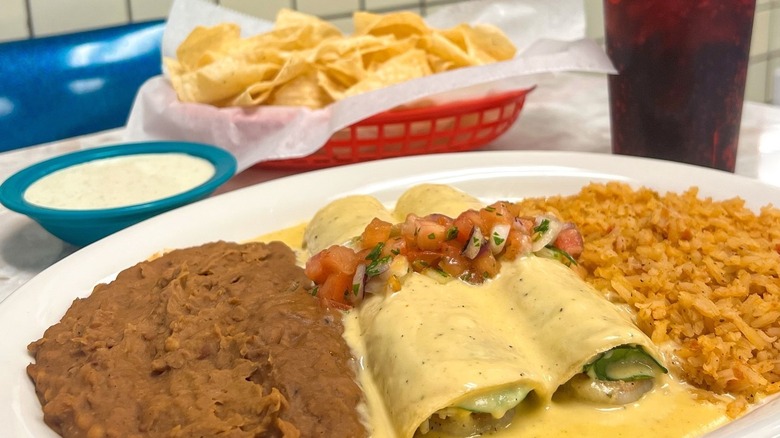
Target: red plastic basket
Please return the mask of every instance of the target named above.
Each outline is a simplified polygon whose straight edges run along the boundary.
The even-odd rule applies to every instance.
[[[314,169],[392,157],[473,150],[485,145],[507,131],[518,117],[527,95],[532,89],[524,89],[500,93],[480,98],[453,102],[441,105],[387,111],[373,116],[335,133],[321,149],[306,157],[261,162],[259,166],[265,168],[288,169]]]

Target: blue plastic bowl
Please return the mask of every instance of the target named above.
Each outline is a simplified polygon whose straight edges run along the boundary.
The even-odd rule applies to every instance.
[[[85,246],[108,235],[158,214],[204,198],[235,174],[237,164],[235,158],[227,151],[218,147],[195,143],[175,142],[144,142],[123,144],[79,151],[50,159],[23,169],[6,180],[0,187],[0,202],[9,209],[26,215],[37,222],[50,233],[65,241],[78,246]],[[130,155],[151,153],[182,153],[205,159],[214,165],[215,173],[209,180],[185,192],[168,197],[144,203],[114,208],[82,210],[69,210],[49,208],[34,205],[24,200],[24,194],[28,187],[39,179],[55,171],[75,165],[95,160]]]

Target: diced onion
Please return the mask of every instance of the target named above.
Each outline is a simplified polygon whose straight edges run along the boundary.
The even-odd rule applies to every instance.
[[[402,278],[408,274],[411,268],[410,262],[406,257],[400,256],[395,256],[389,265],[389,273],[394,276],[398,278]]]
[[[387,258],[378,259],[370,264],[370,271],[367,270],[365,273],[371,277],[379,276],[384,273],[390,268],[390,264],[392,260],[389,257]]]
[[[547,230],[540,233],[538,238],[533,242],[532,249],[534,253],[540,250],[549,244],[555,241],[562,228],[562,223],[554,217],[547,215],[543,215],[536,218],[535,225],[537,228],[546,219],[548,222]]]
[[[365,294],[378,294],[387,291],[398,291],[404,278],[411,270],[411,266],[408,260],[405,256],[395,256],[391,262],[387,263],[387,269],[383,268],[382,273],[370,278],[366,277],[365,286]]]
[[[365,291],[366,273],[366,264],[359,264],[353,277],[352,284],[352,298],[356,304],[363,300]]]
[[[493,228],[490,235],[489,240],[490,248],[492,253],[496,254],[500,253],[503,249],[506,243],[511,227],[509,224],[496,224]]]
[[[474,226],[470,235],[467,243],[465,247],[462,252],[465,257],[472,260],[476,258],[480,251],[480,250],[484,243],[484,237],[479,227],[478,226]]]

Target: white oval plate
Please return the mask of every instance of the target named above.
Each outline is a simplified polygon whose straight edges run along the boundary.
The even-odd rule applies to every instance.
[[[26,350],[27,343],[40,338],[46,328],[59,321],[74,298],[87,296],[95,285],[113,277],[116,273],[166,248],[180,248],[217,240],[240,241],[305,221],[329,201],[350,193],[369,193],[390,205],[407,187],[424,182],[448,183],[487,200],[513,200],[525,197],[576,193],[588,182],[623,181],[637,187],[646,186],[661,191],[682,191],[693,185],[700,187],[700,195],[720,199],[741,196],[754,211],[766,204],[780,205],[780,190],[748,178],[703,168],[654,160],[609,155],[560,152],[477,152],[411,157],[365,163],[306,173],[237,190],[171,211],[121,231],[80,250],[41,273],[8,297],[0,306],[0,387],[4,390],[0,400],[0,428],[4,437],[57,437],[43,422],[41,409],[25,367],[32,360]],[[715,437],[738,436],[767,437],[780,435],[780,401],[766,404],[708,436]]]

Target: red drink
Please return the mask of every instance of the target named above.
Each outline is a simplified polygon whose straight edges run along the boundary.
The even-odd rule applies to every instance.
[[[613,153],[659,158],[734,171],[755,4],[755,0],[604,0],[604,6],[607,52],[619,73],[609,77],[609,84]]]

